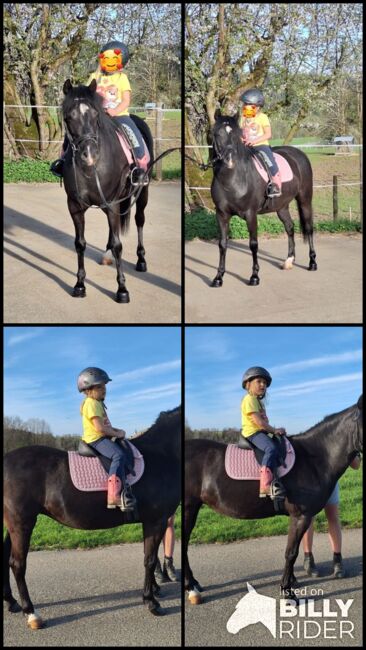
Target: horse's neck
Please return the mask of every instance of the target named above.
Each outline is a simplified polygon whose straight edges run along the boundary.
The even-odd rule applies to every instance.
[[[334,423],[330,422],[326,427],[324,423],[311,429],[299,438],[299,453],[303,452],[305,463],[309,462],[309,456],[313,464],[315,463],[322,473],[327,476],[332,480],[337,480],[344,472],[350,463],[353,449],[350,439],[345,430],[348,425],[345,422],[345,418],[334,418]]]

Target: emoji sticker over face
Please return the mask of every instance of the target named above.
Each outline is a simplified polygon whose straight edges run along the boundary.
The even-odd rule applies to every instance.
[[[123,68],[122,53],[121,49],[116,48],[102,52],[97,56],[99,56],[100,66],[103,72],[115,72]]]

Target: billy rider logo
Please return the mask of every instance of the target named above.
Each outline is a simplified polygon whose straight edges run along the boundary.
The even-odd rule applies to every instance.
[[[236,606],[234,613],[230,616],[226,626],[229,633],[236,634],[241,630],[252,624],[261,623],[267,628],[274,638],[307,639],[321,638],[328,639],[353,639],[354,624],[349,617],[349,613],[354,599],[345,600],[335,599],[331,606],[330,599],[319,598],[316,600],[307,598],[299,600],[298,607],[290,599],[279,599],[279,611],[277,611],[277,599],[259,594],[248,582],[247,585],[248,593],[240,599]]]

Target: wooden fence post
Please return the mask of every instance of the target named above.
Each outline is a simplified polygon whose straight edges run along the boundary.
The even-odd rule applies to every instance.
[[[333,175],[333,221],[336,221],[338,218],[338,177],[335,175]]]
[[[161,140],[163,131],[162,127],[163,117],[162,102],[157,104],[156,111],[156,121],[155,136],[156,140],[155,153],[155,158],[161,154],[163,150],[163,144]],[[162,160],[160,160],[155,164],[156,176],[156,180],[161,182],[162,178]]]

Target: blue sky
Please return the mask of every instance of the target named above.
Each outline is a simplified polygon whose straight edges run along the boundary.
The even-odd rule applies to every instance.
[[[185,348],[185,391],[186,397],[185,416],[191,428],[211,428],[240,427],[240,403],[245,393],[241,387],[243,373],[250,366],[258,365],[266,367],[274,379],[268,392],[267,411],[270,423],[278,427],[283,426],[290,435],[303,431],[320,421],[324,416],[341,410],[356,402],[362,391],[362,328],[349,326],[330,327],[186,327]]]
[[[4,412],[6,416],[19,416],[23,421],[34,418],[47,420],[54,435],[82,433],[79,408],[82,398],[76,387],[76,380],[80,371],[88,366],[97,366],[106,370],[113,381],[107,384],[107,403],[109,417],[113,426],[123,428],[130,435],[151,425],[161,411],[176,407],[181,403],[181,332],[179,327],[4,327]]]

